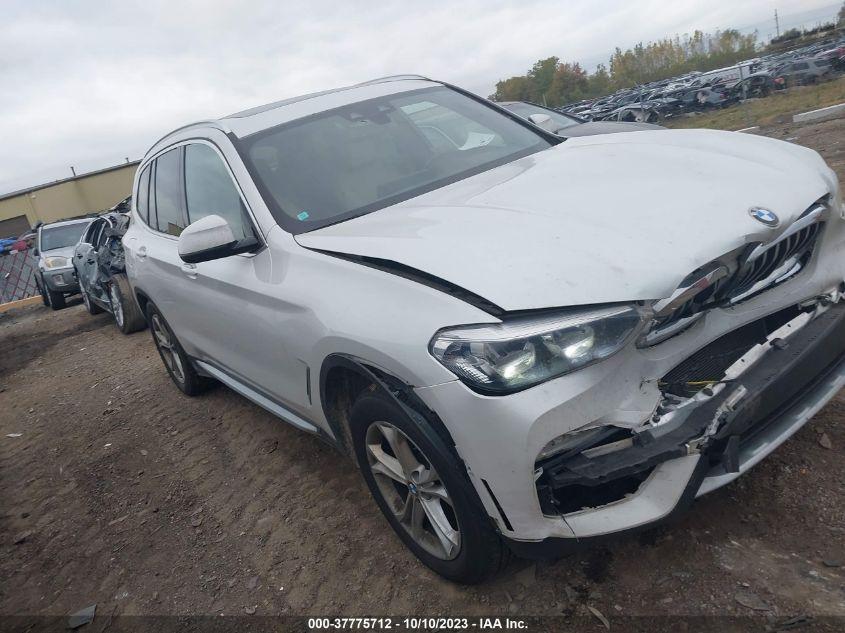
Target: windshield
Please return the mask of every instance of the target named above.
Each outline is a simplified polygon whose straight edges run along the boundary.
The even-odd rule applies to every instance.
[[[305,232],[397,203],[549,147],[553,143],[493,108],[445,87],[436,87],[381,97],[330,110],[260,132],[244,139],[239,149],[278,222],[292,233]]]
[[[50,227],[45,227],[41,228],[40,245],[40,251],[48,251],[75,245],[88,225],[85,221],[77,223]]]
[[[554,132],[577,125],[581,122],[550,109],[545,108],[526,103],[518,102],[520,103],[510,103],[504,106],[520,116],[527,119],[531,114],[544,114],[549,116],[555,124]]]

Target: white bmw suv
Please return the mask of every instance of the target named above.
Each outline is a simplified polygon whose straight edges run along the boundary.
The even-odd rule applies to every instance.
[[[327,441],[356,461],[374,498],[401,540],[428,566],[453,581],[476,582],[499,568],[509,550],[523,556],[551,556],[585,540],[654,525],[751,468],[795,432],[845,384],[845,219],[836,176],[814,151],[754,135],[702,130],[642,131],[562,139],[485,100],[449,85],[415,76],[400,76],[292,99],[177,129],[156,143],[141,162],[134,184],[132,222],[124,238],[129,279],[170,377],[189,396],[219,381],[290,423]]]

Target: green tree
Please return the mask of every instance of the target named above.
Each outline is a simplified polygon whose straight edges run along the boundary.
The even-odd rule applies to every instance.
[[[588,75],[578,63],[558,63],[550,87],[546,94],[548,105],[560,105],[584,98],[588,92]]]
[[[588,87],[585,98],[601,96],[612,92],[612,85],[611,78],[606,66],[603,64],[599,64],[593,74],[587,77]]]
[[[554,56],[536,62],[527,74],[529,81],[529,100],[538,103],[546,103],[558,67],[559,59]]]
[[[495,92],[489,99],[496,101],[516,101],[527,100],[529,97],[529,79],[525,76],[515,76],[508,79],[497,82]]]
[[[624,51],[618,47],[614,50],[607,66],[600,64],[592,74],[587,73],[578,63],[564,62],[555,56],[538,60],[526,74],[499,81],[491,98],[495,100],[525,100],[553,106],[558,106],[585,98],[603,96],[615,90],[660,80],[697,70],[706,71],[733,64],[756,55],[756,32],[745,36],[735,29],[727,29],[710,35],[697,30],[683,37],[664,38],[654,42],[640,43]]]

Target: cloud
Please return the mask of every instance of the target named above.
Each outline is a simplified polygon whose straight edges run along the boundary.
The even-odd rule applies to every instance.
[[[748,0],[740,5],[732,0],[637,0],[574,0],[564,3],[549,0],[448,2],[435,0],[425,3],[312,0],[308,2],[214,2],[149,0],[144,2],[97,3],[56,1],[35,3],[28,1],[6,3],[0,28],[0,87],[3,97],[0,138],[4,139],[0,163],[0,192],[70,175],[69,165],[82,172],[139,157],[160,136],[176,126],[304,93],[392,74],[418,73],[454,83],[486,96],[499,79],[525,72],[536,59],[553,55],[590,64],[607,59],[613,47],[688,31],[747,24],[767,18],[772,6],[768,0]],[[805,0],[794,4],[802,10],[830,5],[830,0]]]

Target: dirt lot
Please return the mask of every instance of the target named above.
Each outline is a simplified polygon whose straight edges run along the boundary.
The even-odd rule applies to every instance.
[[[611,620],[630,615],[707,614],[791,616],[845,615],[845,392],[775,454],[736,483],[700,500],[679,523],[557,561],[532,564],[516,560],[504,574],[481,586],[465,588],[441,580],[415,561],[385,523],[352,465],[314,438],[290,428],[225,387],[198,398],[186,398],[170,383],[147,331],[123,337],[107,314],[91,318],[78,303],[55,314],[39,305],[0,315],[0,614],[68,614],[96,602],[99,614],[423,614],[500,614],[584,616],[591,631],[602,627],[587,608],[592,606]],[[816,124],[773,128],[767,133],[815,147],[845,176],[845,119]]]

